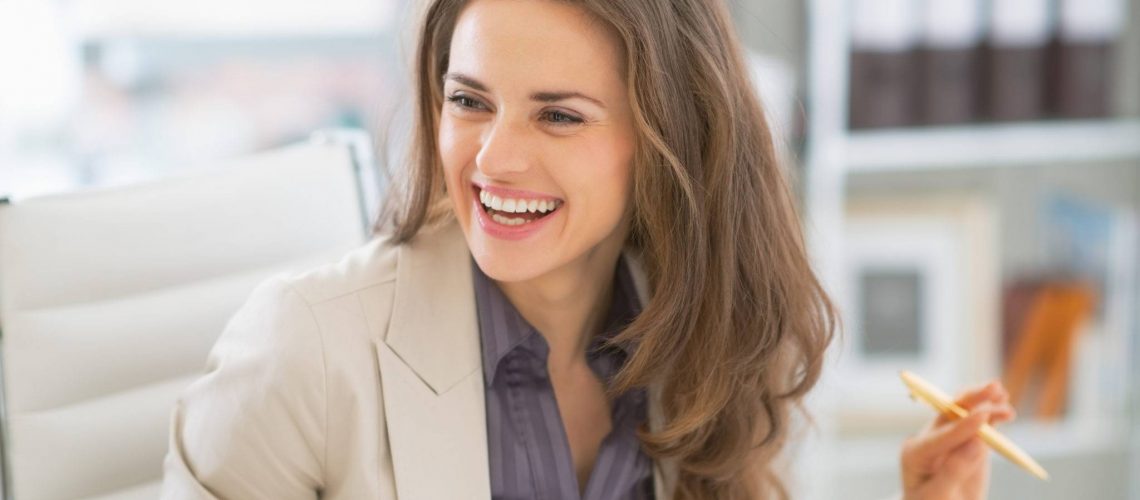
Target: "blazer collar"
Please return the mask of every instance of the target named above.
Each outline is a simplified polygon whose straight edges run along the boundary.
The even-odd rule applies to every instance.
[[[443,227],[424,230],[410,242],[400,246],[397,263],[397,274],[392,316],[386,342],[413,371],[437,394],[443,394],[461,380],[482,367],[469,254],[463,234],[457,223],[449,223]],[[442,357],[439,352],[450,352]]]
[[[400,246],[398,255],[396,285],[392,316],[386,342],[438,395],[445,392],[469,374],[482,368],[481,352],[470,255],[465,239],[458,224],[451,222],[439,228],[425,230],[409,243]],[[640,304],[647,304],[648,287],[639,255],[627,249],[623,255]],[[439,356],[441,349],[461,354],[456,356]]]
[[[439,423],[441,433],[430,441],[425,437],[412,442],[392,436],[395,460],[400,461],[400,456],[427,458],[429,449],[437,451],[455,450],[453,442],[448,442],[445,436],[457,439],[473,439],[468,464],[479,464],[471,470],[475,479],[486,473],[486,442],[482,376],[473,384],[467,378],[482,370],[481,348],[469,253],[461,228],[454,221],[436,228],[423,230],[412,241],[400,246],[398,253],[393,309],[384,342],[402,362],[440,398],[457,386],[464,390],[447,398],[456,412],[474,411],[481,414],[464,422]],[[422,405],[389,392],[391,380],[385,380],[385,399],[396,405],[398,415],[388,415],[406,423],[389,422],[390,426],[412,428],[424,424],[424,418],[431,420],[431,414],[418,410]],[[656,498],[671,498],[678,467],[673,461],[657,461],[654,467]],[[639,254],[628,250],[623,253],[640,303],[648,304],[648,283]],[[660,384],[648,386],[650,430],[658,431],[663,424],[660,401]],[[406,481],[426,488],[435,482],[426,477],[421,481]],[[409,480],[414,472],[406,471],[402,474]],[[397,370],[382,370],[396,376]]]

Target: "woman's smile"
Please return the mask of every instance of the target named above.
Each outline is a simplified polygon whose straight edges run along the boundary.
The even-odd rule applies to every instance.
[[[484,184],[472,183],[474,205],[472,209],[481,229],[492,237],[509,240],[519,240],[535,234],[560,212],[565,202],[559,198],[535,192],[504,188]]]

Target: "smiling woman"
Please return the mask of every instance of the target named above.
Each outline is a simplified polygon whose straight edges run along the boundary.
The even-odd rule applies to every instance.
[[[637,431],[646,454],[669,467],[676,498],[757,498],[783,489],[769,462],[783,444],[791,408],[817,379],[824,349],[831,337],[835,317],[807,262],[791,197],[723,6],[715,2],[565,2],[443,1],[432,4],[418,55],[419,108],[412,177],[388,214],[398,241],[412,242],[425,227],[457,221],[479,270],[492,278],[521,316],[551,344],[547,365],[573,461],[584,484],[611,421],[606,405],[628,391],[649,387],[661,398],[660,427]],[[600,329],[613,292],[614,266],[623,251],[639,256],[637,272],[647,272],[648,288],[644,311],[609,342],[637,346],[619,372],[604,384],[590,384],[584,353],[589,337]],[[532,200],[555,200],[556,210],[544,216],[511,216],[524,204],[529,215]]]
[[[791,196],[722,2],[563,1],[441,0],[429,6],[418,55],[418,114],[411,175],[403,193],[396,193],[386,219],[398,242],[411,242],[424,227],[457,220],[480,272],[490,276],[523,317],[551,345],[546,365],[580,484],[586,482],[609,419],[603,408],[628,391],[649,386],[659,403],[650,412],[657,425],[637,431],[642,449],[665,468],[673,498],[753,498],[787,494],[771,463],[784,444],[790,412],[816,381],[836,323],[836,314],[808,264]],[[969,447],[968,424],[933,426],[907,444],[902,465],[907,493],[915,498],[952,494],[965,499],[985,494],[986,456]],[[600,317],[612,295],[611,271],[621,251],[638,255],[649,280],[644,312],[608,342],[638,347],[626,364],[600,388],[589,375],[575,377],[587,339],[600,329]],[[999,390],[991,396],[991,421],[1008,420],[1012,415]],[[510,489],[492,483],[496,499]],[[939,472],[930,464],[960,464]]]
[[[786,444],[792,413],[820,376],[825,350],[836,330],[836,313],[808,263],[795,205],[723,3],[715,0],[435,0],[428,5],[416,58],[416,117],[409,167],[391,192],[374,240],[333,265],[264,284],[230,323],[211,355],[210,373],[188,389],[174,412],[166,474],[166,498],[757,499],[789,496],[775,458]],[[956,423],[938,420],[906,445],[902,463],[907,498],[975,499],[983,496],[988,464],[973,435],[983,421],[1010,418],[1000,385],[965,393],[959,405],[990,409]]]

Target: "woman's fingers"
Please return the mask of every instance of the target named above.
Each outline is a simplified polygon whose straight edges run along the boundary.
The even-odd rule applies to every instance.
[[[988,402],[983,402],[970,409],[971,413],[983,412],[989,414],[989,419],[987,423],[992,424],[996,424],[1013,420],[1016,416],[1016,412],[1012,406],[1007,402],[998,403]],[[936,420],[947,420],[944,417]]]
[[[973,473],[986,451],[986,447],[981,438],[971,438],[964,443],[953,450],[943,464],[943,470],[950,479],[960,479]]]
[[[975,481],[984,481],[989,464],[987,447],[979,437],[973,437],[951,451],[941,462],[938,467],[938,474],[931,478],[931,489],[946,491],[957,490],[961,485]]]
[[[933,465],[948,453],[966,443],[976,435],[982,424],[989,420],[990,414],[983,411],[977,411],[960,420],[943,425],[937,426],[904,441],[901,460],[904,470],[908,470],[923,474],[932,472]]]
[[[993,425],[1014,420],[1016,417],[1016,411],[1008,402],[983,410],[991,413],[989,424]]]
[[[1011,420],[1014,415],[1013,410],[1009,403],[1009,393],[1000,381],[995,380],[970,389],[958,395],[955,403],[971,412],[986,404],[995,417],[991,423],[997,423]],[[944,415],[939,415],[934,424],[935,428],[952,420]]]
[[[964,482],[982,484],[988,474],[988,448],[977,434],[985,423],[996,424],[1013,420],[1017,414],[1010,403],[1009,393],[998,380],[964,391],[956,398],[955,403],[968,410],[969,414],[962,418],[940,415],[930,420],[926,427],[917,435],[909,438],[903,443],[901,461],[904,488],[910,491],[922,484],[944,483],[952,485]]]

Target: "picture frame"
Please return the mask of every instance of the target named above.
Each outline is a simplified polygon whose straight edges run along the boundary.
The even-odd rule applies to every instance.
[[[886,431],[905,425],[916,425],[930,417],[930,411],[911,401],[898,376],[900,370],[909,370],[952,392],[998,375],[1000,338],[997,220],[994,209],[981,197],[966,195],[941,195],[934,197],[896,197],[852,198],[846,207],[843,266],[845,285],[840,293],[845,333],[838,359],[838,423],[841,434]]]

